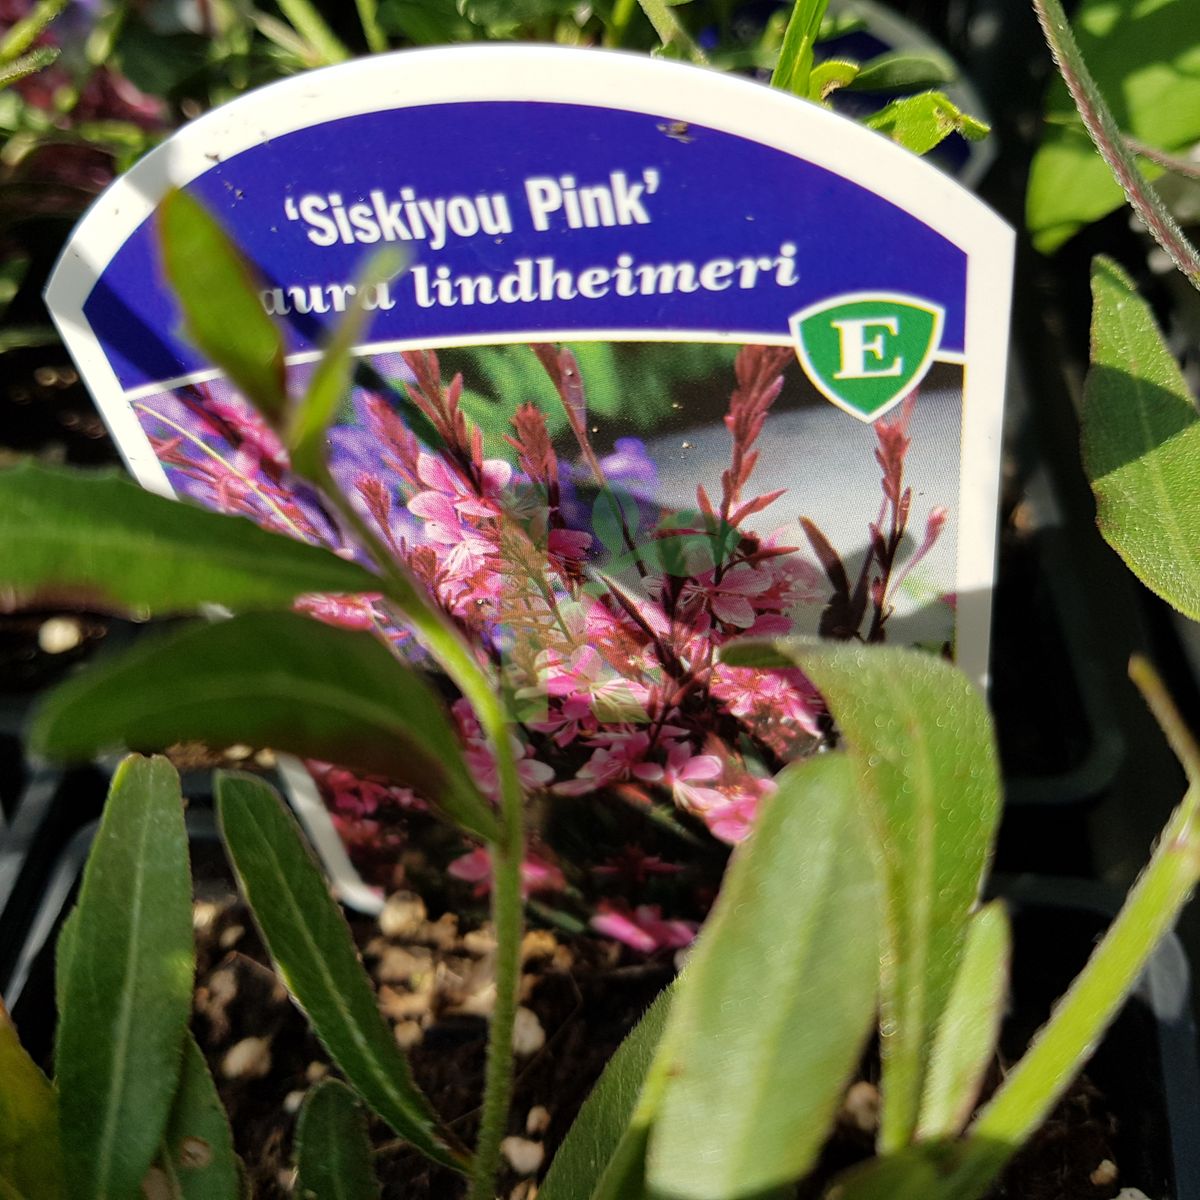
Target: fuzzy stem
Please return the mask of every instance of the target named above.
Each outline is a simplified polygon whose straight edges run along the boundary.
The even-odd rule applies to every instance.
[[[492,1200],[512,1085],[512,1039],[518,995],[523,916],[520,873],[524,854],[523,799],[511,738],[510,722],[498,689],[474,657],[461,635],[447,622],[418,585],[388,552],[385,544],[325,471],[319,483],[383,572],[384,591],[398,607],[420,641],[458,687],[473,708],[490,744],[497,763],[500,798],[500,838],[489,847],[492,866],[492,910],[497,940],[495,1005],[491,1017],[480,1130],[471,1175],[470,1200]]]
[[[675,45],[683,51],[691,62],[698,65],[707,65],[707,57],[682,24],[667,0],[638,0],[644,12],[650,22],[664,47]]]
[[[1187,238],[1157,193],[1144,179],[1137,164],[1083,59],[1068,21],[1059,0],[1033,0],[1033,5],[1052,53],[1087,131],[1135,210],[1150,232],[1182,272],[1196,287],[1200,289],[1200,254]]]

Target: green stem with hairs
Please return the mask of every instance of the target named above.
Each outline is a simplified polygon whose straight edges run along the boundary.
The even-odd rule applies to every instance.
[[[1200,254],[1184,234],[1162,200],[1141,174],[1134,157],[1084,61],[1060,0],[1031,0],[1054,57],[1087,131],[1135,210],[1150,232],[1182,272],[1196,287],[1200,289]]]
[[[707,58],[702,50],[683,26],[666,0],[639,0],[642,9],[664,47],[677,46],[683,51],[691,62],[698,65],[707,65]]]
[[[513,1073],[512,1044],[520,975],[520,948],[523,932],[521,866],[524,856],[523,799],[511,737],[510,721],[497,686],[478,662],[464,639],[425,595],[423,588],[397,563],[378,534],[337,487],[326,468],[317,482],[381,569],[383,589],[422,644],[445,671],[472,706],[495,756],[499,779],[501,835],[489,848],[492,868],[492,914],[497,943],[495,970],[496,997],[490,1024],[480,1128],[471,1175],[470,1200],[492,1200],[509,1107]]]

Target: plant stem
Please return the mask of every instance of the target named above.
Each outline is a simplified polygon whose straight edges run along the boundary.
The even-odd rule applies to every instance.
[[[1200,163],[1182,158],[1149,145],[1126,134],[1125,141],[1130,150],[1139,156],[1148,159],[1168,172],[1193,180],[1200,180]]]
[[[324,470],[317,482],[381,569],[385,594],[395,603],[423,645],[454,682],[472,706],[495,755],[499,781],[501,834],[489,848],[492,866],[492,912],[497,942],[495,1005],[491,1016],[480,1129],[471,1176],[470,1200],[492,1200],[512,1087],[512,1039],[518,996],[523,918],[520,869],[524,856],[523,798],[512,744],[509,718],[497,687],[477,661],[465,641],[428,599],[419,584],[397,563],[377,534]]]
[[[678,46],[695,65],[707,65],[707,57],[681,23],[667,0],[638,0],[643,11],[650,22],[664,47]]]
[[[1033,5],[1052,53],[1087,131],[1135,210],[1155,238],[1181,271],[1196,287],[1200,289],[1200,254],[1187,238],[1155,190],[1147,183],[1084,61],[1059,0],[1033,0]]]

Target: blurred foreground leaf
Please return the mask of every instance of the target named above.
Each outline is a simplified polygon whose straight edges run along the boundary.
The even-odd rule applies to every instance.
[[[89,604],[102,609],[163,614],[194,612],[211,603],[242,610],[289,608],[299,595],[317,592],[348,593],[379,590],[379,580],[363,568],[317,547],[260,529],[247,519],[218,514],[152,494],[115,472],[81,472],[28,465],[0,471],[0,588],[12,589],[23,603],[36,598]]]
[[[418,671],[398,661],[379,641],[364,633],[335,628],[293,613],[247,615],[213,623],[196,623],[175,634],[143,642],[118,659],[91,667],[54,692],[37,717],[30,740],[38,752],[68,760],[115,748],[162,749],[183,741],[198,741],[216,749],[245,742],[380,774],[414,787],[466,829],[486,839],[495,835],[496,818],[472,781],[442,701]]]
[[[766,802],[749,840],[735,854],[716,903],[678,983],[652,1075],[658,1075],[662,1092],[651,1129],[647,1176],[651,1193],[679,1200],[750,1200],[796,1180],[813,1166],[875,1017],[879,950],[879,900],[854,767],[844,755],[831,752],[789,768],[780,776],[778,792]]]
[[[3,1188],[27,1200],[62,1200],[65,1194],[62,1175],[57,1098],[51,1085],[20,1044],[16,1028],[0,1003],[0,1195],[6,1195]]]

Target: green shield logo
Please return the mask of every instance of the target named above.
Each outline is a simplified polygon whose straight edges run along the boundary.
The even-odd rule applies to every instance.
[[[937,304],[912,296],[890,293],[856,293],[830,298],[791,316],[790,324],[800,362],[812,383],[833,403],[862,421],[872,422],[886,413],[917,385],[929,369],[941,340],[945,311]]]

